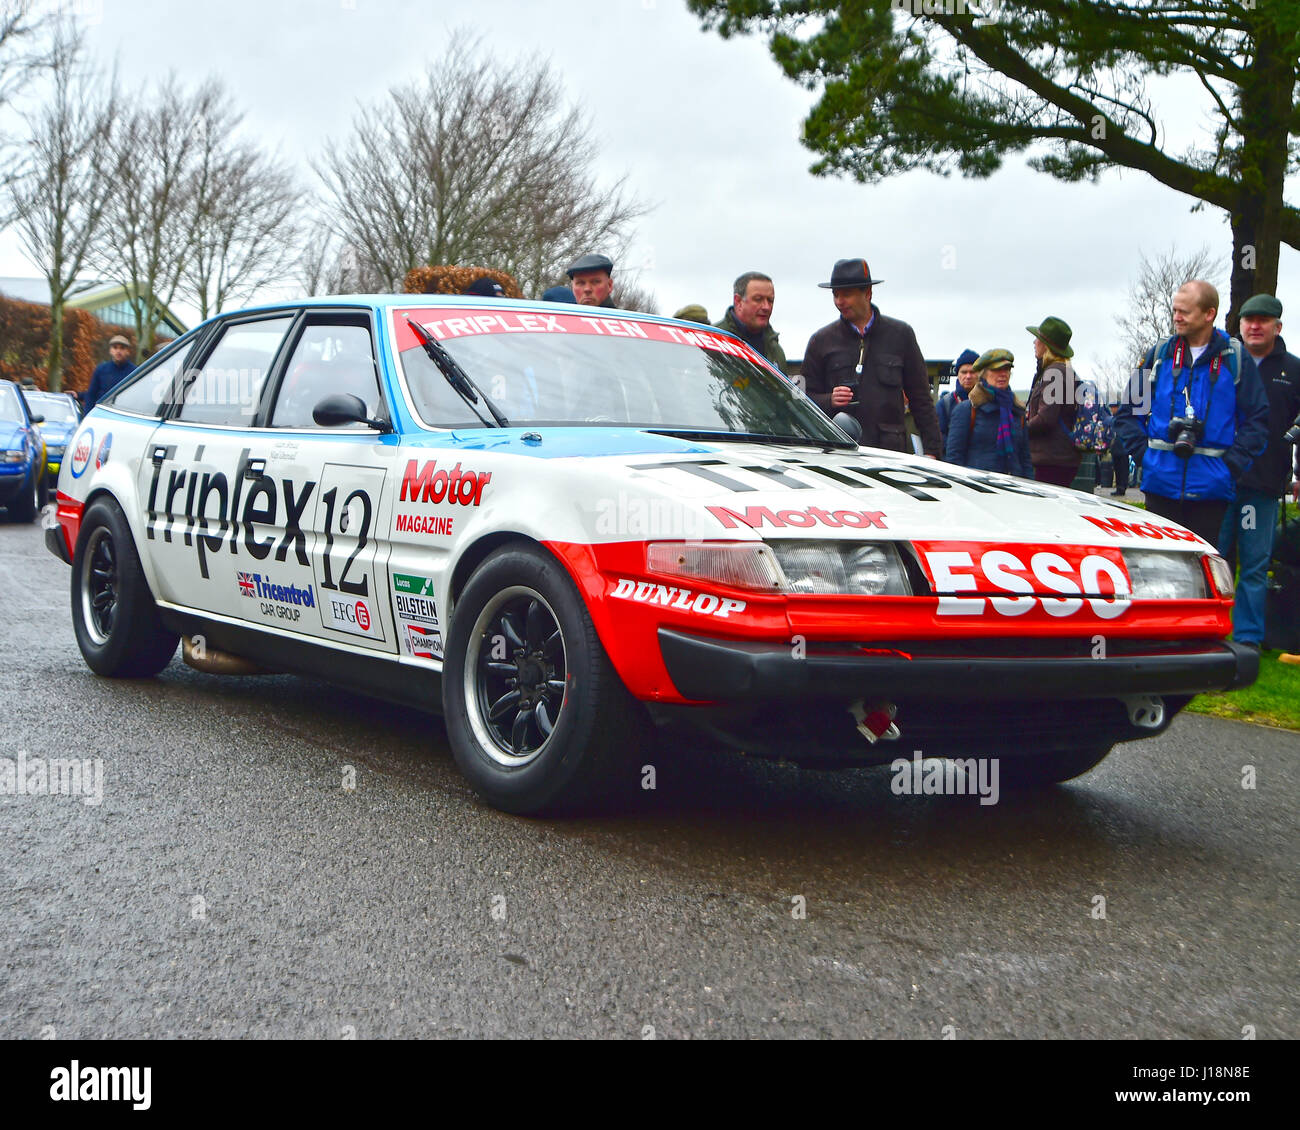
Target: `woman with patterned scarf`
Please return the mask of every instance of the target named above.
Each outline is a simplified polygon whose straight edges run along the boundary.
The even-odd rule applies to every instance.
[[[959,405],[953,410],[949,426],[946,453],[947,461],[977,469],[1002,472],[1027,478],[1034,477],[1025,427],[1025,407],[1011,391],[1009,385],[1014,358],[1010,351],[998,348],[986,351],[976,361],[974,366],[978,379],[970,391],[967,404]]]

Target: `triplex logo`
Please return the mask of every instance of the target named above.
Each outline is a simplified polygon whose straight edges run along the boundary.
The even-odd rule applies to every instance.
[[[104,768],[102,758],[53,758],[29,757],[23,749],[15,759],[0,756],[0,796],[81,796],[85,805],[96,806],[102,803],[104,792],[103,782]]]
[[[912,759],[898,758],[891,763],[891,790],[896,795],[979,795],[981,806],[995,805],[999,798],[999,758],[925,759],[920,750],[915,750]]]
[[[81,1066],[79,1060],[71,1060],[69,1067],[57,1067],[51,1071],[50,1097],[52,1101],[92,1101],[131,1102],[134,1110],[149,1110],[151,1105],[151,1067],[103,1067]]]

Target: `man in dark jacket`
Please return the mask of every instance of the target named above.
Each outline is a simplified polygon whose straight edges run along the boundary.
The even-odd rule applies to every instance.
[[[1268,402],[1253,357],[1214,326],[1219,300],[1217,289],[1203,280],[1190,280],[1175,293],[1172,307],[1175,335],[1151,347],[1141,361],[1114,421],[1130,453],[1145,449],[1142,487],[1148,511],[1180,523],[1214,546],[1237,481],[1267,446]]]
[[[805,352],[802,373],[808,395],[831,417],[844,410],[863,425],[861,444],[901,452],[911,452],[906,430],[904,393],[906,393],[926,456],[940,458],[941,438],[925,361],[909,324],[883,315],[872,302],[872,287],[883,280],[872,279],[865,259],[847,259],[836,262],[829,282],[818,285],[831,290],[840,318],[812,334]]]
[[[118,384],[134,371],[137,367],[131,359],[131,343],[125,336],[115,335],[109,342],[110,360],[101,363],[94,370],[84,397],[84,411],[88,412]]]
[[[774,285],[770,277],[757,271],[749,271],[737,277],[733,289],[733,304],[729,307],[716,327],[734,333],[781,372],[786,373],[786,357],[779,343],[779,336],[770,324],[774,301]]]
[[[1228,508],[1220,531],[1218,549],[1230,561],[1239,558],[1240,570],[1233,613],[1235,641],[1260,647],[1264,640],[1268,566],[1280,499],[1291,480],[1292,465],[1298,450],[1283,437],[1300,414],[1300,359],[1287,352],[1280,334],[1282,305],[1273,295],[1260,294],[1249,298],[1240,309],[1240,337],[1258,368],[1269,401],[1268,444],[1263,453],[1237,481],[1235,498]]]

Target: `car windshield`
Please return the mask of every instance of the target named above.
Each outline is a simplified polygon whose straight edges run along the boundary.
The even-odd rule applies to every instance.
[[[55,422],[62,423],[77,423],[77,415],[71,402],[64,397],[58,396],[31,396],[28,401],[33,411],[44,416],[47,423]]]
[[[420,417],[433,427],[488,427],[452,388],[405,323],[405,313],[425,327],[514,426],[626,426],[710,437],[720,435],[831,446],[851,446],[818,408],[778,374],[754,360],[747,348],[728,336],[698,326],[694,329],[597,315],[516,313],[488,307],[481,311],[438,309],[395,311],[394,328],[406,380]]]
[[[27,420],[20,399],[20,395],[15,387],[10,384],[0,384],[0,421],[8,423],[17,423],[26,424]]]

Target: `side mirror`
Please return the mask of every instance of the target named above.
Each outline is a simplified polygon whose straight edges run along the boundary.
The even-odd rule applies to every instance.
[[[372,419],[367,416],[365,403],[355,394],[329,394],[320,400],[313,409],[313,419],[316,424],[325,427],[336,427],[353,423],[360,423],[386,433],[394,430],[386,421]]]
[[[856,443],[860,444],[862,437],[862,427],[860,421],[855,417],[845,412],[839,412],[832,418],[832,422],[850,437]]]
[[[34,425],[38,425],[44,423],[46,419],[44,415],[38,415],[31,415],[31,423]]]

